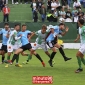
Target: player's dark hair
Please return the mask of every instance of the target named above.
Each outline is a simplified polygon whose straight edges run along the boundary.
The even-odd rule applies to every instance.
[[[82,19],[77,20],[79,21],[81,25],[84,25],[84,20]]]
[[[3,24],[6,25],[10,25],[7,23]]]
[[[20,26],[20,24],[15,24],[15,28],[17,26]]]
[[[25,24],[23,24],[22,27],[27,25]]]
[[[28,33],[28,35],[31,35],[31,33]]]
[[[59,26],[64,25],[65,27],[65,24],[64,23],[60,23]]]
[[[44,23],[42,26],[42,28],[48,29],[47,28],[47,27]]]

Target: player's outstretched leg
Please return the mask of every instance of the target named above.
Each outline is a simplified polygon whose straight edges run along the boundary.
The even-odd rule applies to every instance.
[[[56,53],[57,52],[52,52],[50,59],[48,62],[51,67],[53,67],[52,61]]]
[[[81,65],[81,58],[77,56],[77,57],[79,68],[74,72],[78,73],[84,70],[82,68]]]
[[[37,54],[34,54],[41,62],[44,68],[45,66],[45,64],[39,54],[35,53]]]
[[[50,54],[48,51],[45,51],[45,54],[50,58],[51,55]]]
[[[80,59],[84,56],[83,55],[80,51],[78,51],[76,57],[77,55],[78,64],[79,68],[74,72],[77,73],[78,73],[83,71],[83,69],[81,65],[82,60]]]
[[[7,61],[4,62],[6,62],[10,61],[11,52],[8,52]],[[9,64],[6,64],[5,67],[9,67]]]
[[[59,51],[63,57],[65,61],[71,60],[73,58],[70,58],[66,57],[66,56],[61,46],[59,49]]]
[[[71,60],[73,58],[70,58],[66,57],[66,56],[63,49],[62,50],[61,44],[60,46],[57,42],[55,45],[55,47],[57,47],[58,48],[60,53],[63,57],[65,61]]]
[[[21,67],[23,66],[18,63],[19,59],[19,53],[16,59],[16,63],[15,66],[17,67]]]
[[[45,51],[45,53],[50,59],[51,56],[49,52],[47,51]],[[53,59],[52,63],[55,64],[55,61]]]
[[[19,52],[20,54],[23,50],[24,49],[20,48],[16,50],[11,61],[9,61],[9,63],[13,63],[15,60],[15,58],[16,60],[19,55]]]
[[[28,54],[25,56],[28,56],[27,60],[22,63],[24,64],[28,64],[30,62],[28,61],[32,59],[32,55]]]
[[[14,54],[12,59],[11,62],[13,63],[15,60],[16,58],[17,60],[18,54]]]

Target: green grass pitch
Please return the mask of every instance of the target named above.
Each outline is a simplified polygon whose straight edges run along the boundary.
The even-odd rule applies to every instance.
[[[65,52],[68,57],[72,57],[72,60],[65,62],[59,52],[57,50],[57,53],[54,59],[56,63],[55,63],[54,67],[50,67],[48,63],[49,58],[44,54],[43,50],[37,50],[37,51],[41,56],[46,64],[46,67],[42,67],[42,66],[39,60],[34,56],[33,55],[31,62],[30,60],[29,64],[23,65],[23,67],[22,68],[16,67],[15,66],[15,62],[12,66],[11,64],[8,68],[3,67],[5,66],[5,64],[1,64],[0,67],[0,85],[33,85],[32,82],[32,76],[53,76],[53,84],[49,84],[52,85],[83,85],[85,84],[84,79],[85,81],[85,69],[84,69],[85,67],[83,66],[84,71],[78,74],[77,75],[74,71],[78,68],[77,61],[76,57],[75,57],[77,50],[67,50],[69,49],[65,50]],[[24,56],[23,56],[20,55],[20,64],[28,58]],[[34,84],[37,85],[41,85],[39,84]],[[42,84],[45,85],[49,85],[47,84]],[[50,49],[49,52],[51,53]]]

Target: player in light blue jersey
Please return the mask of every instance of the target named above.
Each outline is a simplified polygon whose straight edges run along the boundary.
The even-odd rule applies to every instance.
[[[26,25],[22,25],[22,31],[18,33],[20,34],[17,35],[22,35],[20,39],[21,39],[22,46],[18,49],[16,50],[13,57],[11,61],[12,64],[16,58],[17,58],[18,54],[26,50],[29,50],[30,51],[30,55],[32,55],[33,51],[34,52],[31,45],[29,41],[34,34],[35,33],[30,32],[32,31],[26,30]],[[45,65],[43,61],[39,55],[40,54],[35,53],[37,54],[35,55],[41,62],[44,67],[45,67]],[[27,34],[31,33],[31,37],[30,35],[29,40],[28,39],[27,35],[29,35]],[[9,60],[9,62],[10,62],[10,61]]]
[[[2,64],[4,62],[5,54],[7,51],[7,46],[8,36],[10,32],[9,25],[8,23],[5,23],[4,27],[6,28],[4,28],[0,31],[0,35],[2,35],[2,46],[0,52],[0,53],[2,56]]]
[[[55,48],[56,46],[59,50],[59,51],[63,57],[65,61],[72,59],[67,57],[66,56],[61,46],[62,45],[60,45],[57,43],[58,37],[59,34],[63,36],[68,32],[68,27],[65,28],[65,25],[62,23],[60,23],[59,26],[53,26],[49,27],[52,29],[50,29],[51,31],[49,35],[47,36],[46,41],[49,47],[52,49],[53,53],[51,55],[49,62],[50,66],[53,67],[52,62],[53,59],[56,53],[56,48]]]

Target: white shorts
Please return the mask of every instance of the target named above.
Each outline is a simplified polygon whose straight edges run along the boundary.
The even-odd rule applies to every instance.
[[[48,51],[47,46],[45,43],[40,44],[42,45],[35,43],[37,42],[35,42],[32,47],[33,50],[35,50],[39,48],[42,48],[45,52]]]
[[[15,45],[8,44],[7,47],[7,52],[12,52],[16,50],[22,46],[20,44],[20,46],[15,44]]]
[[[16,50],[22,46],[22,45],[15,44],[13,47],[14,50]]]
[[[79,51],[83,54],[85,54],[85,44],[84,44],[80,46]]]
[[[7,46],[7,52],[13,52],[13,45],[9,44]]]

